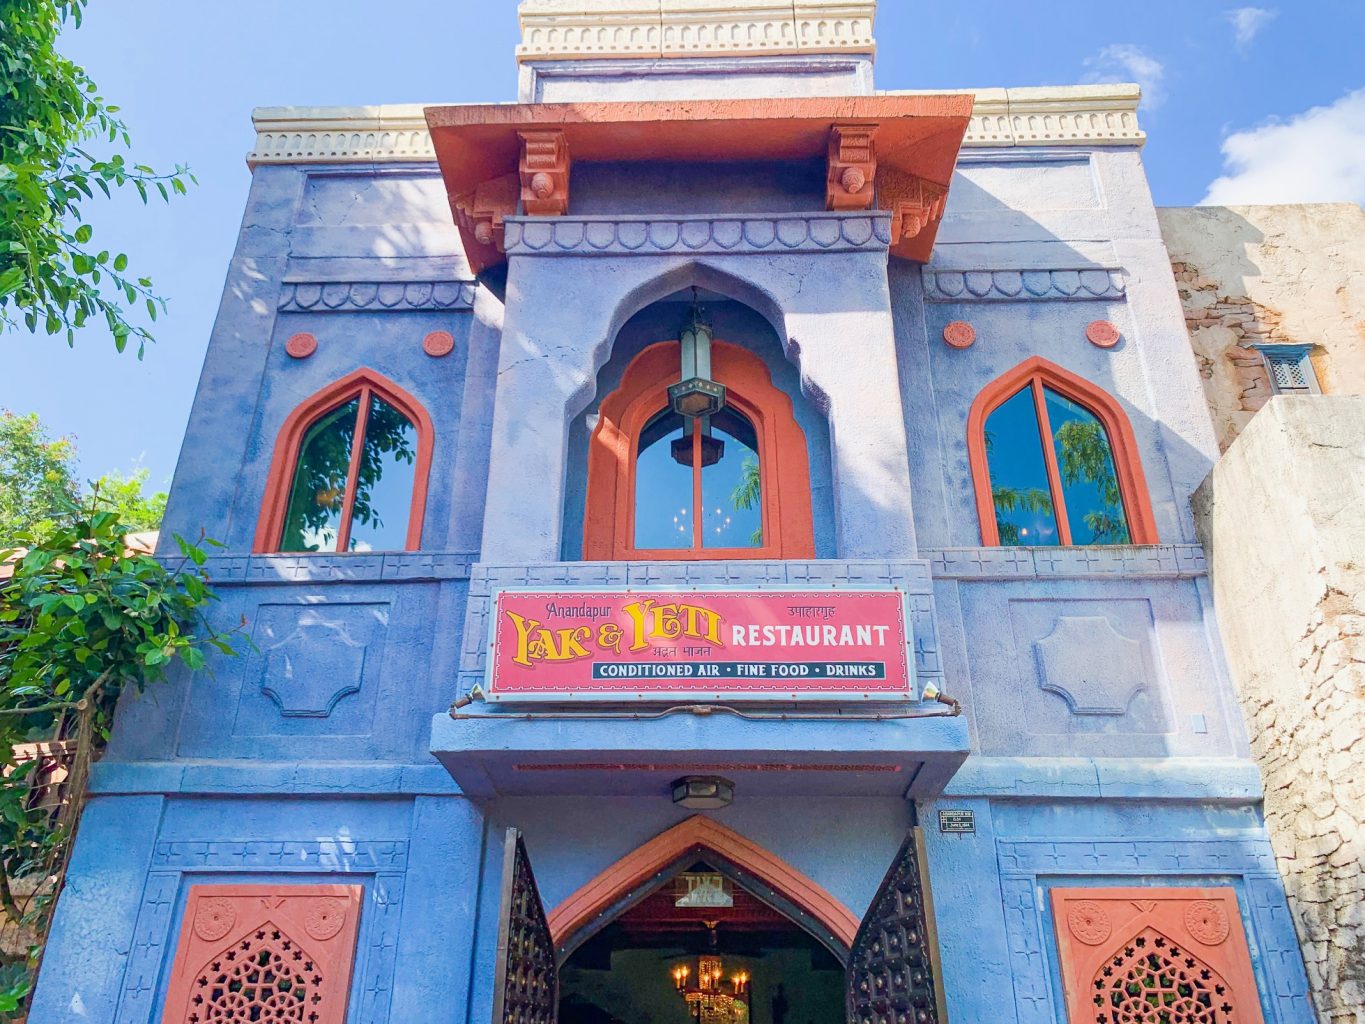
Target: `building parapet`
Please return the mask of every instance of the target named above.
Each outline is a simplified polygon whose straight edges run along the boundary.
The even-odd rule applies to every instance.
[[[964,145],[968,148],[1059,146],[1141,146],[1147,138],[1136,117],[1141,90],[1135,85],[1100,85],[974,90],[975,102]],[[261,107],[252,112],[257,140],[247,159],[249,166],[306,163],[328,164],[434,162],[435,155],[422,104],[333,107]],[[940,95],[942,91],[909,91],[878,94],[899,96]]]
[[[876,48],[873,33],[876,0],[746,0],[742,2],[697,4],[688,0],[540,0],[525,0],[519,8],[522,39],[516,51],[518,62],[651,57],[655,58],[820,53],[873,54]]]

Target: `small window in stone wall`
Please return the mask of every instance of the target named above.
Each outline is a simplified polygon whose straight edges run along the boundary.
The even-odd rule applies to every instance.
[[[242,886],[195,885],[190,888],[162,1021],[166,1024],[206,1024],[223,1021],[250,1021],[262,1024],[341,1024],[345,1021],[364,887],[354,885]]]
[[[1157,542],[1133,433],[1116,401],[1097,387],[1049,362],[1035,357],[991,383],[980,393],[969,414],[968,443],[983,543],[988,546],[1072,546],[1145,544]]]
[[[257,552],[358,552],[415,550],[420,543],[433,441],[430,419],[420,405],[396,385],[372,371],[362,370],[322,390],[298,407],[283,426],[275,450],[255,542]]]
[[[1298,345],[1257,345],[1265,359],[1273,393],[1278,394],[1320,394],[1320,388],[1309,357],[1310,347]]]
[[[1234,890],[1230,888],[1053,888],[1052,903],[1068,1024],[1263,1024],[1255,977]]]

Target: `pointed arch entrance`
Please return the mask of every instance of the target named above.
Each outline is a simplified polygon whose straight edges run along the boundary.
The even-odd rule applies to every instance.
[[[547,916],[552,940],[561,961],[604,925],[651,893],[697,859],[705,860],[797,923],[826,945],[843,962],[859,928],[859,919],[845,905],[810,878],[753,841],[711,819],[698,815],[684,820],[615,862],[555,907]]]

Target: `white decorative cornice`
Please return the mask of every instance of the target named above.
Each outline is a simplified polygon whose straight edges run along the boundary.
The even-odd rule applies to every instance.
[[[1138,124],[1137,111],[1141,96],[1139,86],[1130,84],[1098,84],[1075,86],[974,90],[975,103],[963,147],[1142,145],[1147,137]]]
[[[875,0],[632,0],[523,0],[519,10],[523,38],[516,52],[519,61],[815,53],[874,53],[875,45],[872,32],[876,9]]]
[[[247,158],[248,165],[306,163],[435,162],[435,156],[421,104],[349,107],[266,107],[253,110],[253,121],[257,134],[255,146]]]
[[[816,214],[753,215],[722,217],[602,217],[506,218],[506,252],[511,256],[656,255],[663,253],[736,254],[805,251],[887,250],[890,243],[890,215],[879,212],[845,213],[831,212]]]
[[[1090,85],[1046,88],[978,90],[964,147],[1079,146],[1141,145],[1147,137],[1136,121],[1140,92],[1136,85]],[[436,161],[421,104],[354,107],[259,107],[252,113],[257,136],[247,164],[430,162]],[[940,93],[906,91],[882,95],[932,95]]]

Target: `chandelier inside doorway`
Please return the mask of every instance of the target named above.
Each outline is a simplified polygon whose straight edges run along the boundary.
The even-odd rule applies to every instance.
[[[671,971],[676,990],[687,1004],[693,1018],[701,1024],[748,1024],[750,976],[747,971],[735,971],[726,980],[723,962],[717,951],[717,921],[704,921],[708,934],[708,952],[697,957],[695,972],[690,964],[678,964]]]

